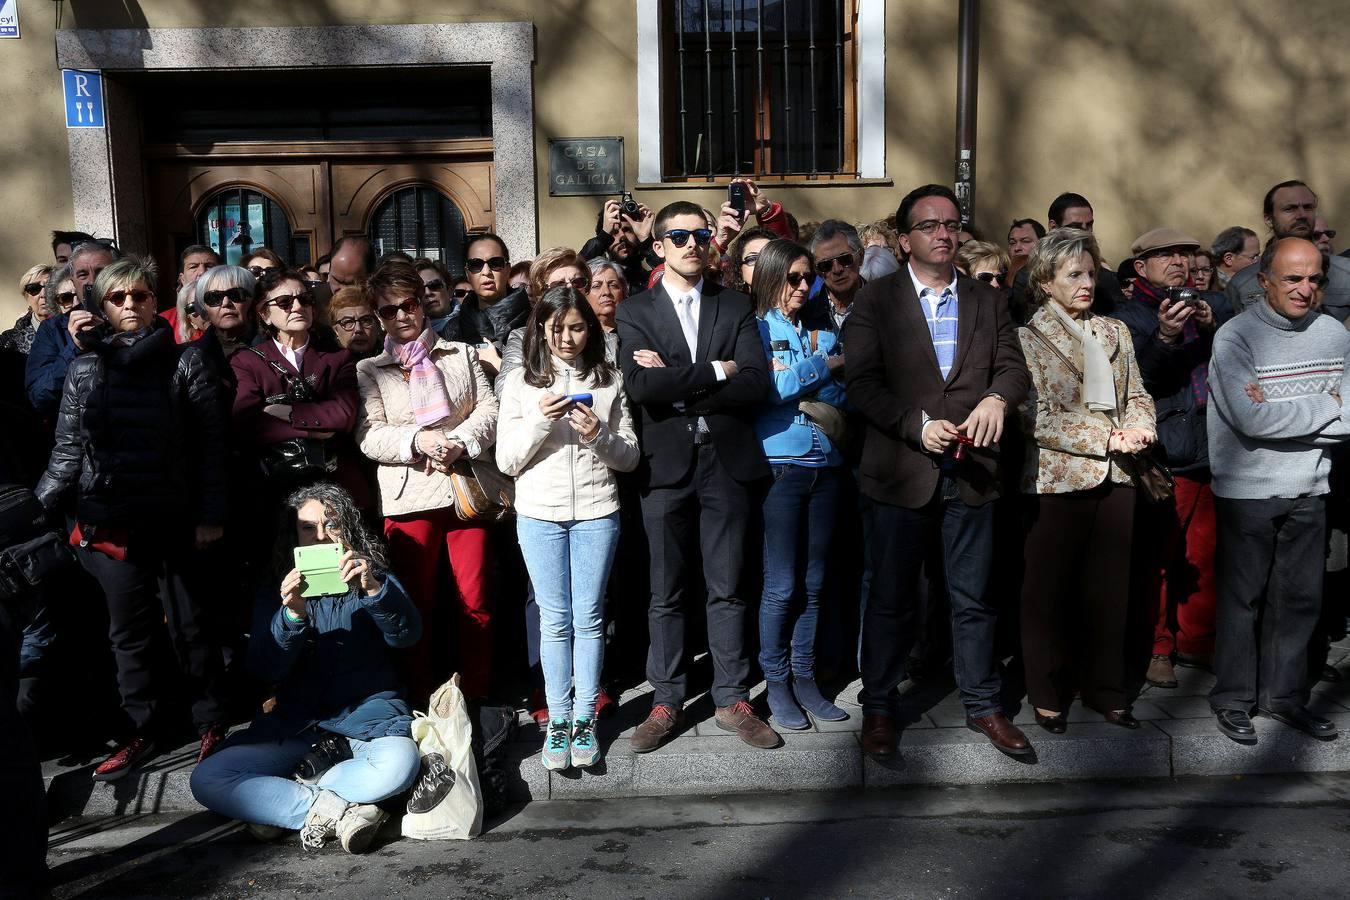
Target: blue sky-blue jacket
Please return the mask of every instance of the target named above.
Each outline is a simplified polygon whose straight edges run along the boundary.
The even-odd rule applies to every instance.
[[[827,330],[818,330],[816,350],[811,349],[810,331],[794,325],[777,310],[771,310],[757,321],[763,347],[772,368],[770,372],[772,389],[755,421],[756,433],[768,457],[804,456],[810,452],[812,442],[811,427],[806,416],[797,409],[799,401],[807,398],[825,402],[842,409],[846,408],[845,392],[841,383],[831,377],[826,358],[836,353],[838,346],[837,334]],[[821,440],[827,454],[836,449],[822,431]],[[774,360],[787,368],[772,367]],[[788,348],[774,350],[775,345]]]

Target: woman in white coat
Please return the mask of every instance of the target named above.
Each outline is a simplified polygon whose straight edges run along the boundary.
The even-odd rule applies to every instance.
[[[542,753],[543,766],[550,769],[594,765],[602,755],[593,728],[603,654],[603,597],[619,534],[619,500],[615,472],[633,471],[640,455],[618,368],[607,359],[604,331],[585,295],[568,285],[547,289],[531,313],[524,338],[524,366],[510,373],[502,395],[496,456],[502,472],[515,476],[518,540],[536,595],[541,617],[541,661],[549,710],[549,723]]]
[[[426,286],[413,264],[391,261],[377,269],[366,286],[386,332],[384,351],[357,364],[360,401],[356,432],[361,452],[379,464],[377,478],[392,569],[406,587],[425,623],[424,638],[408,652],[405,671],[414,705],[423,704],[447,674],[448,656],[436,643],[439,600],[451,593],[437,582],[442,560],[447,554],[460,603],[457,612],[458,653],[455,662],[465,696],[475,698],[487,695],[491,664],[490,599],[490,534],[485,524],[459,521],[453,509],[449,468],[459,457],[478,458],[488,455],[495,440],[498,405],[476,353],[468,344],[442,339],[429,327],[422,307]]]

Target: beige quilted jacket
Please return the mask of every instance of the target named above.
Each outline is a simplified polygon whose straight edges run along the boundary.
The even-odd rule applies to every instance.
[[[415,434],[424,427],[415,423],[407,381],[395,358],[386,352],[357,363],[357,379],[361,399],[355,434],[362,453],[379,464],[378,479],[382,515],[391,516],[450,507],[450,475],[437,472],[424,473],[421,461],[413,458],[412,444]],[[438,339],[430,354],[445,380],[452,414],[437,427],[448,437],[464,444],[469,458],[487,457],[495,440],[499,405],[474,351],[468,344]]]
[[[1106,448],[1113,424],[1103,414],[1090,412],[1083,406],[1081,382],[1059,357],[1026,328],[1018,328],[1018,335],[1033,385],[1019,411],[1028,446],[1021,488],[1024,493],[1053,494],[1091,489],[1109,479],[1114,484],[1130,485],[1131,478],[1109,460]],[[1093,316],[1093,329],[1099,336],[1112,365],[1121,427],[1145,429],[1156,434],[1154,402],[1143,386],[1128,328],[1117,319]],[[1043,305],[1030,320],[1066,357],[1073,361],[1080,351],[1058,317]]]

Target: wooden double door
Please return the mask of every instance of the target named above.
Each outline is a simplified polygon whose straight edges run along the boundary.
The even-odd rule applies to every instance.
[[[184,146],[148,147],[147,195],[152,249],[164,274],[164,287],[173,288],[180,251],[191,244],[211,243],[229,263],[242,261],[249,250],[268,245],[294,267],[309,263],[327,253],[335,240],[346,235],[370,235],[380,254],[396,249],[441,259],[453,273],[461,268],[460,245],[466,232],[491,230],[494,223],[494,175],[491,139],[478,138],[448,141],[217,145],[201,153]]]

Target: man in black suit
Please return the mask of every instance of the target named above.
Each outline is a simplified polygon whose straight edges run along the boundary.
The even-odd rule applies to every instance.
[[[996,451],[1007,412],[1025,399],[1031,380],[1001,292],[957,272],[953,264],[960,227],[955,194],[943,185],[926,185],[905,196],[895,220],[909,261],[904,269],[866,284],[843,328],[848,349],[847,393],[868,422],[861,466],[861,490],[872,502],[873,579],[864,618],[862,657],[863,748],[874,757],[894,754],[896,738],[895,689],[905,676],[905,661],[916,637],[917,575],[934,547],[951,606],[955,678],[971,727],[1009,755],[1027,755],[1032,749],[1024,734],[1004,714],[1000,700],[1000,679],[993,650],[996,614],[986,595],[993,550],[993,501],[999,494]]]
[[[652,751],[678,729],[688,686],[684,665],[684,589],[689,567],[702,557],[709,645],[714,669],[713,698],[717,707],[715,723],[757,748],[778,746],[780,737],[753,713],[748,702],[749,658],[744,644],[746,606],[737,593],[752,483],[770,473],[752,427],[753,415],[769,391],[766,360],[749,297],[703,280],[712,233],[699,206],[677,201],[658,212],[653,231],[655,253],[666,261],[661,283],[619,305],[617,316],[621,366],[627,391],[639,412],[637,423],[642,449],[642,513],[650,547],[651,590],[648,677],[655,694],[652,712],[631,738],[633,752]],[[694,548],[691,536],[698,531],[701,547]]]

